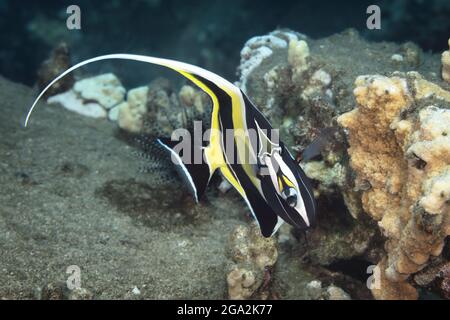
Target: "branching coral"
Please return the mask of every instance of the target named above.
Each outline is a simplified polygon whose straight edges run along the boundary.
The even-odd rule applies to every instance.
[[[358,107],[338,118],[340,125],[348,130],[350,147],[348,151],[351,158],[351,166],[357,175],[355,184],[369,186],[362,194],[362,204],[365,211],[376,220],[387,239],[385,247],[387,255],[378,265],[381,270],[381,287],[372,290],[375,297],[379,299],[403,298],[408,299],[418,298],[416,291],[407,281],[408,277],[426,266],[430,256],[440,255],[445,237],[450,234],[450,137],[448,133],[450,126],[450,111],[448,107],[447,92],[435,85],[424,80],[415,73],[410,73],[406,77],[362,76],[357,78],[354,93]],[[440,106],[423,106],[422,99],[434,97]]]

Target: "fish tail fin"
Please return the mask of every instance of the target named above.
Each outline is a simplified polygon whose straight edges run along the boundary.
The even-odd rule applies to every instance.
[[[191,146],[192,157],[187,154],[180,154],[178,148],[179,142],[164,138],[158,138],[156,141],[171,154],[171,159],[175,166],[179,174],[193,195],[196,202],[200,200],[205,191],[208,184],[216,168],[211,167],[204,159],[208,159],[205,156],[205,152],[208,148],[200,146]],[[200,155],[201,155],[201,160],[197,159]],[[197,152],[197,158],[195,155]]]

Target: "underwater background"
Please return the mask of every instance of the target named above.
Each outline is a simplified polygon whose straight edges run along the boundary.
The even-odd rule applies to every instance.
[[[440,52],[445,49],[450,25],[449,17],[450,6],[447,0],[420,1],[416,0],[378,1],[300,1],[240,0],[229,3],[220,0],[204,1],[161,0],[113,1],[76,1],[82,9],[82,29],[78,31],[68,30],[63,22],[67,17],[66,8],[73,3],[69,1],[15,1],[1,0],[0,5],[0,40],[2,44],[0,68],[2,75],[19,82],[31,85],[36,81],[36,69],[58,43],[65,40],[69,45],[75,62],[98,55],[114,52],[129,52],[169,57],[202,66],[228,78],[233,79],[241,47],[250,37],[267,33],[277,28],[289,28],[303,33],[313,38],[328,36],[348,28],[356,28],[365,39],[373,41],[412,41],[426,51]],[[382,29],[369,31],[366,26],[366,7],[376,3],[382,7]],[[153,70],[144,70],[139,66],[126,65],[123,77],[134,85],[148,78],[148,71],[152,75]],[[89,68],[121,68],[115,65],[91,66]]]
[[[443,0],[330,1],[246,0],[26,1],[0,0],[0,299],[424,299],[450,299],[450,2]],[[153,143],[156,137],[169,137],[173,130],[181,127],[191,129],[193,120],[202,120],[206,129],[209,125],[211,104],[208,97],[193,84],[173,72],[154,66],[126,61],[103,61],[83,67],[54,85],[39,104],[26,129],[23,124],[30,105],[45,85],[73,64],[92,57],[112,53],[132,53],[173,59],[197,65],[220,75],[239,86],[271,122],[294,154],[305,159],[299,164],[312,181],[318,207],[318,226],[303,233],[286,225],[273,238],[262,238],[242,198],[219,174],[213,177],[204,200],[196,205],[163,150]],[[81,29],[68,30],[66,9],[71,5],[79,6]],[[381,29],[369,29],[366,24],[372,13],[365,12],[370,5],[379,6]]]

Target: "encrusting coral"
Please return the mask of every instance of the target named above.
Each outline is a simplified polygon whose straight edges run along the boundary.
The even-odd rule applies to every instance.
[[[230,299],[248,299],[257,297],[261,299],[267,299],[269,295],[268,284],[264,283],[265,276],[276,263],[278,256],[278,251],[276,245],[276,239],[272,238],[265,238],[261,235],[257,226],[254,222],[251,226],[238,226],[231,235],[228,250],[228,255],[233,262],[231,269],[227,276],[228,290],[228,295]]]
[[[68,91],[54,95],[48,98],[47,101],[50,105],[56,103],[61,104],[64,108],[82,115],[97,118],[106,118],[108,111],[123,102],[126,90],[122,85],[119,79],[112,73],[109,73],[87,78],[77,81]]]
[[[424,268],[431,256],[438,256],[442,251],[445,237],[450,234],[450,137],[448,132],[450,127],[450,99],[445,100],[446,94],[443,89],[423,79],[415,72],[400,76],[387,77],[378,75],[368,76],[361,76],[356,79],[354,93],[358,108],[339,116],[338,123],[348,131],[350,163],[357,176],[354,184],[370,186],[362,192],[362,204],[365,211],[376,220],[387,239],[385,246],[387,255],[378,265],[381,275],[380,287],[371,289],[376,299],[417,299],[417,292],[407,281],[409,276]],[[434,97],[436,105],[428,105],[430,97]],[[434,94],[422,94],[425,91]]]
[[[74,90],[69,90],[69,91],[52,96],[47,99],[47,103],[52,104],[59,104],[66,109],[74,112],[84,116],[95,118],[106,118],[107,114],[104,108],[99,104],[95,102],[87,102],[82,99]]]
[[[143,118],[147,110],[146,103],[147,105],[147,100],[148,86],[142,86],[128,91],[126,100],[114,108],[112,111],[113,113],[116,107],[118,111],[117,118],[117,122],[120,128],[133,133],[137,133],[142,131],[143,125]]]
[[[290,41],[296,41],[305,37],[299,33],[288,31],[277,30],[266,35],[253,37],[246,42],[243,49],[241,51],[241,62],[239,68],[240,78],[239,85],[245,93],[247,89],[247,81],[254,71],[273,56],[275,56],[278,51],[288,48]],[[297,53],[292,59],[303,58],[304,54],[297,51]],[[304,46],[305,42],[300,44]]]
[[[106,109],[109,109],[117,105],[123,101],[126,91],[117,77],[113,73],[109,73],[81,80],[76,82],[73,88],[73,90],[77,93],[84,99],[88,101],[96,101]]]

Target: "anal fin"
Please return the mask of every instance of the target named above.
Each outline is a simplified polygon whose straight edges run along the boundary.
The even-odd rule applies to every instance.
[[[173,148],[180,142],[171,140],[169,139],[160,138],[156,141],[171,154],[171,159],[177,170],[180,176],[184,181],[189,190],[193,195],[196,202],[198,202],[204,193],[214,170],[210,170],[210,166],[204,161],[205,157],[204,156],[205,148],[198,146],[192,146],[191,151],[193,156],[194,152],[201,153],[201,161],[194,161],[193,157],[183,160],[183,155],[181,155]]]

